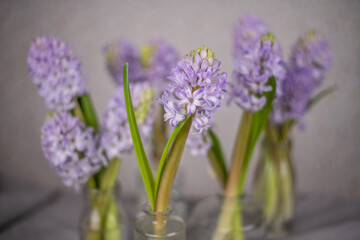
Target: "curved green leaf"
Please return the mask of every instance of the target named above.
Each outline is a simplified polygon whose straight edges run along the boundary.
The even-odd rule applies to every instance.
[[[310,100],[307,105],[307,110],[311,109],[315,104],[328,95],[338,89],[336,85],[333,85],[329,87],[324,89],[321,91]]]
[[[153,195],[157,196],[157,194],[161,179],[164,169],[167,159],[168,152],[175,138],[185,123],[189,117],[190,116],[186,116],[184,120],[178,124],[178,125],[173,131],[164,149],[158,166],[156,182],[155,183],[155,194]]]
[[[106,168],[105,167],[103,171],[100,171],[101,175],[99,177],[99,181],[100,181],[99,185],[100,189],[108,189],[114,187],[117,177],[119,168],[121,163],[121,159],[117,157],[116,157],[111,160]]]
[[[215,133],[210,128],[209,130],[209,134],[212,141],[212,145],[210,149],[209,148],[208,156],[211,164],[217,176],[217,177],[220,181],[223,188],[225,188],[227,179],[227,174],[228,176],[224,155],[219,140]]]
[[[128,63],[125,63],[123,72],[124,90],[124,94],[127,117],[129,122],[130,130],[135,152],[138,163],[145,187],[149,200],[152,210],[155,210],[154,179],[144,148],[141,139],[139,132],[138,127],[136,120],[132,103],[130,89],[128,79]]]
[[[182,121],[182,124],[179,129],[175,137],[171,146],[170,150],[165,150],[163,154],[167,157],[165,163],[163,166],[162,174],[159,179],[159,184],[157,193],[156,198],[156,211],[162,212],[167,211],[171,193],[173,182],[175,178],[176,174],[182,155],[189,132],[194,118],[193,114],[191,116]]]

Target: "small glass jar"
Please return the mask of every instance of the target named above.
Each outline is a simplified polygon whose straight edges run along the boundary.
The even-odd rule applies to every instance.
[[[84,204],[80,222],[80,240],[120,240],[128,238],[126,230],[126,226],[127,220],[125,212],[120,201],[120,190],[119,187],[104,189],[96,189],[84,188]]]
[[[175,178],[171,192],[171,201],[173,201],[176,206],[176,215],[180,216],[183,220],[187,218],[188,207],[187,203],[184,198],[183,189],[183,182],[184,178],[183,171],[179,168]],[[139,174],[138,173],[137,182],[137,188],[138,190],[136,194],[137,194],[137,214],[136,214],[138,217],[144,214],[143,209],[144,204],[148,201],[147,195],[146,192],[141,175]]]
[[[173,202],[170,202],[168,211],[164,212],[154,212],[152,211],[149,203],[144,204],[143,209],[144,214],[137,218],[135,225],[135,240],[186,240],[185,228],[185,224],[181,217],[175,215],[175,206]]]
[[[240,196],[236,197],[224,197],[223,195],[218,194],[206,198],[199,202],[191,212],[188,223],[189,226],[187,234],[191,239],[204,240],[250,240],[265,239],[265,226],[263,226],[263,213],[259,205],[247,197]]]
[[[261,154],[255,173],[254,185],[256,198],[263,206],[268,233],[268,237],[280,237],[288,235],[292,231],[293,225],[295,202],[295,172],[291,156],[291,140],[279,141],[275,146],[271,146],[265,138],[263,141]],[[275,159],[272,149],[272,147],[276,147],[277,155],[278,159]]]

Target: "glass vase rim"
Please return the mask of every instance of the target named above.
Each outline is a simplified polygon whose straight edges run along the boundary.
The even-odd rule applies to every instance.
[[[160,216],[160,215],[164,216],[168,216],[174,213],[176,209],[176,206],[174,201],[172,200],[171,199],[168,205],[168,209],[169,210],[160,212],[154,211],[151,208],[151,206],[149,201],[146,201],[144,204],[143,203],[141,208],[143,212],[147,215],[154,216]]]

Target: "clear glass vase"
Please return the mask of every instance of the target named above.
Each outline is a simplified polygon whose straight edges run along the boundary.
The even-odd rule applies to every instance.
[[[125,212],[120,201],[120,187],[113,187],[115,188],[103,189],[96,189],[84,188],[84,203],[80,221],[80,240],[124,240],[128,239],[126,226],[127,220]]]
[[[171,199],[174,203],[176,206],[176,214],[180,216],[183,220],[187,218],[188,207],[187,203],[184,198],[183,189],[183,171],[179,168],[174,181],[172,190],[171,191]],[[144,214],[143,207],[143,206],[148,200],[148,199],[144,185],[140,174],[138,174],[137,181],[137,204],[138,208],[137,212],[137,216],[140,216]]]
[[[188,225],[188,233],[189,239],[206,240],[251,240],[264,239],[265,235],[265,227],[262,225],[263,221],[263,213],[259,205],[247,197],[240,196],[238,197],[225,197],[222,195],[215,195],[206,198],[199,202],[193,209],[189,218]]]
[[[269,237],[275,237],[286,236],[292,231],[293,225],[295,201],[295,175],[291,155],[291,142],[289,139],[285,141],[280,141],[272,146],[265,138],[263,141],[261,154],[256,169],[254,183],[256,199],[262,204],[264,210],[267,228]]]
[[[143,209],[144,214],[138,217],[135,223],[135,240],[186,240],[185,224],[181,217],[175,214],[175,206],[172,201],[169,206],[169,210],[166,212],[154,212],[152,211],[149,203],[144,204]]]

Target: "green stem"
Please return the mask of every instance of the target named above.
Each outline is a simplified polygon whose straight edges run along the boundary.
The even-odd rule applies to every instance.
[[[99,127],[98,121],[96,115],[95,110],[94,108],[90,97],[89,94],[85,94],[81,96],[77,99],[77,101],[81,108],[84,118],[86,125],[89,126],[93,127],[95,131],[98,131]]]
[[[211,165],[222,188],[222,190],[225,190],[228,174],[224,156],[220,142],[218,138],[215,133],[210,128],[208,131],[211,139],[212,145],[208,152],[208,158]]]
[[[238,191],[239,181],[242,170],[244,160],[246,152],[248,140],[250,132],[251,123],[252,117],[252,113],[245,111],[243,114],[240,126],[239,127],[237,136],[234,148],[233,147],[233,152],[231,164],[229,174],[225,191],[225,195],[229,197],[230,196],[234,197],[238,195]]]
[[[165,111],[163,107],[162,106],[160,110],[158,110],[159,114],[156,115],[156,118],[153,125],[152,140],[152,156],[153,154],[152,160],[158,164],[159,161],[162,155],[162,152],[166,145],[167,141],[167,129],[166,122],[162,120],[165,113]]]
[[[242,219],[242,215],[241,205],[237,197],[226,197],[225,195],[222,205],[216,228],[212,236],[212,240],[224,240],[228,239],[241,240],[245,240],[245,237],[243,231]]]

